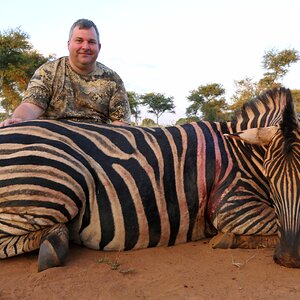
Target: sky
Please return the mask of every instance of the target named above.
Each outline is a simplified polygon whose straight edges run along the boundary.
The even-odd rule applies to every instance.
[[[294,49],[300,52],[300,20],[299,16],[300,0],[164,0],[90,0],[86,1],[70,0],[53,0],[49,1],[33,0],[1,1],[0,31],[19,27],[30,36],[30,41],[35,49],[44,55],[55,54],[57,58],[68,55],[67,44],[69,29],[77,19],[84,18],[92,20],[98,27],[102,46],[98,60],[118,73],[124,82],[127,91],[133,91],[139,94],[154,92],[163,94],[167,97],[174,97],[175,114],[165,113],[159,120],[159,124],[172,125],[180,118],[185,117],[186,108],[191,104],[187,99],[191,91],[202,85],[213,83],[221,84],[226,89],[226,98],[228,102],[235,89],[234,81],[249,77],[256,81],[263,76],[262,60],[265,53],[273,48],[279,51],[286,49]],[[282,81],[285,86],[292,89],[300,89],[300,62],[290,66],[289,72]],[[155,121],[155,116],[142,109],[142,118],[151,118]]]

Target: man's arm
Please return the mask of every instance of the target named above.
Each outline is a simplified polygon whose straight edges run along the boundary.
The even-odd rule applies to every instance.
[[[44,110],[40,107],[34,104],[30,103],[21,103],[15,110],[11,118],[9,118],[0,123],[0,127],[4,127],[9,125],[12,124],[17,123],[28,120],[36,119],[40,117],[43,114]]]

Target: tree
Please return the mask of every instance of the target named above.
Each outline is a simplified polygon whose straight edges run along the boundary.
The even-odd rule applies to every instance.
[[[199,122],[200,120],[200,118],[196,116],[192,116],[185,118],[181,118],[176,121],[176,125],[181,125],[193,122]]]
[[[235,85],[236,89],[235,93],[232,97],[233,103],[230,107],[231,110],[236,110],[241,109],[245,102],[246,102],[250,99],[254,98],[257,94],[257,83],[253,82],[251,78],[247,77],[244,79],[239,81],[235,81]]]
[[[35,51],[29,41],[29,37],[27,33],[24,32],[19,28],[8,30],[2,33],[0,31],[0,90],[1,106],[5,109],[6,113],[10,113],[21,101],[22,94],[26,88],[28,83],[36,68],[53,57],[54,56],[45,57]]]
[[[129,102],[131,113],[134,117],[136,126],[138,123],[138,119],[140,118],[141,110],[140,112],[139,107],[140,103],[139,96],[137,93],[130,91],[128,91],[127,94]]]
[[[187,98],[192,103],[186,110],[187,116],[195,116],[200,113],[200,117],[205,120],[212,121],[220,121],[224,120],[226,115],[225,112],[227,108],[227,104],[225,98],[224,99],[225,89],[220,84],[214,83],[203,85],[199,86],[196,90],[192,90]]]
[[[142,106],[143,105],[148,106],[148,108],[147,112],[154,114],[156,117],[157,124],[158,124],[158,120],[161,115],[166,112],[173,113],[175,113],[174,109],[175,107],[173,99],[173,97],[166,97],[165,95],[158,93],[149,93],[140,96]]]
[[[260,92],[266,89],[269,89],[281,86],[279,80],[283,78],[286,75],[291,64],[296,62],[300,59],[299,52],[293,49],[287,49],[280,51],[275,49],[271,49],[264,54],[262,63],[263,67],[266,71],[263,78],[258,82],[258,88]]]
[[[298,113],[299,115],[300,111],[300,90],[291,90],[292,95],[294,104],[295,104],[296,110]]]
[[[299,52],[293,49],[288,49],[280,51],[273,49],[264,53],[262,62],[262,66],[266,71],[263,76],[258,82],[254,82],[248,76],[244,79],[239,81],[234,81],[237,88],[236,93],[232,96],[233,104],[229,107],[234,110],[241,108],[245,102],[254,97],[258,95],[266,90],[282,86],[280,81],[288,72],[289,68],[292,63],[296,63],[300,59]]]
[[[153,121],[153,120],[149,118],[145,118],[145,120],[144,118],[141,124],[141,126],[146,127],[154,127],[158,125]]]
[[[5,120],[8,116],[8,114],[3,112],[0,112],[0,122]]]

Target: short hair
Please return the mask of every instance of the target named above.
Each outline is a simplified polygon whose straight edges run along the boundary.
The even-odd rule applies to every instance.
[[[71,27],[69,33],[69,41],[70,41],[75,27],[79,26],[79,29],[89,29],[93,27],[95,29],[99,44],[100,42],[100,38],[98,29],[96,25],[91,20],[85,19],[78,19]]]

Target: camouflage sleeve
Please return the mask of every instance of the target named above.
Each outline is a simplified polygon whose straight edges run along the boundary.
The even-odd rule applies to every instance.
[[[109,114],[109,119],[112,121],[121,121],[126,123],[129,124],[131,123],[131,113],[128,99],[126,91],[123,83],[121,79],[119,77],[116,81],[116,89],[110,101]]]
[[[22,102],[35,104],[45,110],[46,110],[49,104],[52,94],[52,88],[51,90],[52,82],[51,70],[48,64],[44,64],[36,70],[29,83],[24,95]]]

